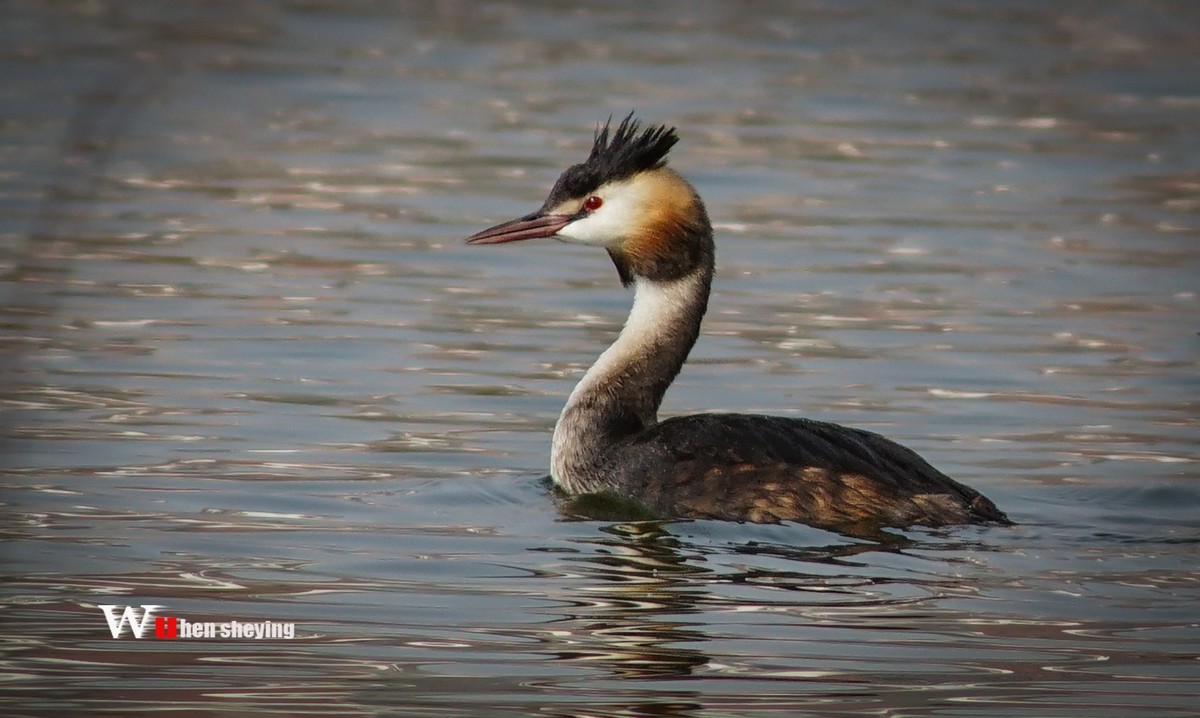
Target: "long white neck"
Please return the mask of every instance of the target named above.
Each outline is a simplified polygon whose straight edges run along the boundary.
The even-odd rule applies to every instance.
[[[556,424],[551,454],[551,474],[556,483],[571,493],[595,491],[605,487],[596,484],[605,449],[621,439],[656,423],[658,410],[666,390],[680,370],[697,338],[709,295],[712,266],[703,266],[678,279],[662,282],[636,277],[634,303],[628,318],[616,341],[601,355],[572,392]]]

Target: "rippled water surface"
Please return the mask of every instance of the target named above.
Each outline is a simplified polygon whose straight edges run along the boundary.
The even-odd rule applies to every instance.
[[[1200,699],[1200,336],[1200,11],[1191,3],[625,3],[15,2],[0,9],[0,311],[4,562],[0,707],[6,715],[162,714],[731,716],[735,715],[1186,716]],[[832,420],[885,432],[995,499],[1020,525],[903,532],[878,542],[797,526],[573,520],[545,484],[550,429],[571,386],[621,326],[629,301],[604,253],[555,243],[468,248],[460,240],[481,227],[534,209],[561,169],[585,157],[596,122],[631,110],[681,131],[671,163],[697,185],[718,228],[718,278],[703,337],[663,411],[748,410]],[[100,605],[150,605],[185,621],[294,624],[294,639],[113,639]]]

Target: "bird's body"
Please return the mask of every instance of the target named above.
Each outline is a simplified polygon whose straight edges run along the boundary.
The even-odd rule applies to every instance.
[[[556,424],[551,451],[551,477],[568,494],[611,492],[638,500],[663,516],[762,522],[795,521],[822,527],[939,525],[1009,521],[989,499],[944,475],[911,450],[872,432],[804,419],[745,414],[701,414],[658,421],[657,413],[665,392],[682,367],[698,335],[709,297],[715,258],[711,226],[704,205],[689,183],[665,165],[665,154],[677,140],[674,130],[656,126],[638,134],[638,123],[627,116],[610,140],[608,125],[598,132],[589,160],[566,170],[539,211],[483,231],[468,239],[473,243],[499,243],[544,237],[605,247],[616,266],[622,283],[635,289],[634,305],[622,331],[574,389]]]

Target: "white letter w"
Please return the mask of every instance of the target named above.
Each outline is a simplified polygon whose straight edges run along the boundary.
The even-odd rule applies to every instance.
[[[104,612],[113,638],[119,638],[123,632],[126,625],[128,625],[136,638],[141,639],[144,633],[151,629],[154,624],[153,611],[166,607],[159,605],[141,605],[142,613],[140,618],[134,606],[125,606],[119,620],[114,610],[120,607],[116,605],[99,605],[98,607]]]

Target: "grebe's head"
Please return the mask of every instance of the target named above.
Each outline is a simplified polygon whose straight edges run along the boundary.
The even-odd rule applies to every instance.
[[[659,125],[643,129],[630,113],[610,135],[610,123],[597,130],[588,160],[567,169],[559,178],[541,208],[531,214],[493,226],[467,239],[471,244],[495,244],[540,238],[555,238],[562,241],[603,247],[609,252],[625,284],[631,283],[636,275],[661,281],[676,278],[712,259],[711,228],[703,204],[690,184],[666,165],[666,155],[678,139],[675,129]]]

